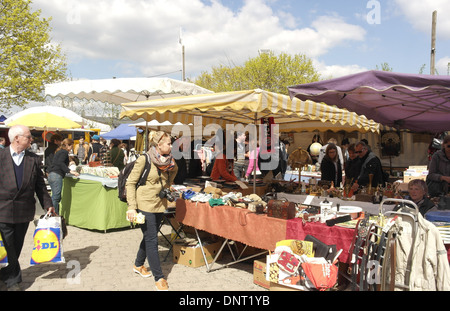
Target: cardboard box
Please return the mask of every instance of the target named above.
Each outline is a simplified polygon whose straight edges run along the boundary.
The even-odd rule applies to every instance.
[[[267,289],[271,288],[270,287],[270,283],[271,282],[266,279],[266,263],[263,261],[259,260],[255,260],[254,262],[253,269],[253,280],[254,284],[258,285]]]
[[[428,174],[427,166],[409,166],[409,168],[403,173],[404,177],[404,180],[402,180],[406,183],[409,183],[411,180],[416,179],[426,180],[426,178]]]
[[[175,263],[184,265],[190,267],[199,267],[205,265],[205,261],[200,246],[184,243],[176,242],[173,247],[173,262]],[[211,263],[216,256],[222,244],[219,240],[218,242],[212,242],[208,244],[204,243],[204,247],[203,247],[208,263]],[[220,255],[218,259],[220,259]]]
[[[289,279],[292,278],[290,281],[296,283],[300,280],[284,271],[280,269],[277,263],[279,254],[273,254],[266,256],[266,278],[270,283],[270,291],[289,291],[293,290],[298,291],[306,291],[310,290],[305,286],[300,284],[289,284]]]
[[[301,291],[303,290],[299,289],[284,285],[278,283],[270,282],[270,291]]]

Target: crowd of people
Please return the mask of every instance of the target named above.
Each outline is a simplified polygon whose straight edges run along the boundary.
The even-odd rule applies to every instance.
[[[0,280],[4,282],[10,290],[20,289],[21,273],[19,258],[30,221],[34,220],[35,210],[35,195],[43,208],[53,215],[58,215],[61,197],[62,181],[67,172],[77,176],[78,172],[71,167],[72,161],[77,164],[83,164],[100,159],[104,164],[117,166],[121,170],[129,160],[126,145],[115,139],[111,140],[110,145],[103,143],[98,135],[93,135],[91,145],[81,139],[76,145],[72,139],[64,138],[57,134],[53,135],[48,147],[45,151],[45,167],[42,171],[40,157],[29,150],[34,139],[26,126],[16,125],[9,129],[8,136],[11,143],[6,147],[0,139],[0,162],[2,166],[0,173],[0,231],[8,256],[8,265],[0,270]],[[126,183],[128,210],[126,214],[127,219],[132,222],[136,221],[140,213],[145,218],[141,226],[142,236],[132,270],[143,277],[154,277],[157,290],[168,290],[168,285],[160,264],[158,250],[158,229],[163,214],[168,206],[167,191],[175,183],[180,184],[189,174],[202,175],[205,171],[203,163],[198,164],[195,157],[191,157],[188,165],[184,158],[174,159],[172,146],[173,140],[167,133],[159,131],[149,134],[149,149],[145,156],[138,157]],[[316,163],[320,168],[322,179],[331,181],[334,185],[349,184],[355,192],[368,185],[375,187],[386,182],[380,159],[375,155],[366,141],[360,141],[355,144],[349,144],[348,139],[339,147],[334,139],[330,139],[327,144],[322,146]],[[277,161],[270,169],[266,170],[263,165],[267,159],[261,155],[262,148],[254,141],[247,142],[245,133],[238,133],[229,143],[217,144],[213,158],[210,158],[211,179],[229,181],[244,180],[255,173],[263,176],[271,171],[274,176],[284,175],[287,169],[289,142],[280,140],[270,148]],[[444,138],[441,149],[432,156],[427,181],[413,180],[408,184],[409,198],[417,204],[421,214],[436,210],[437,206],[430,200],[429,195],[447,195],[450,181],[450,135]],[[146,165],[146,161],[150,161],[150,169],[145,183],[137,185]],[[51,197],[46,189],[45,178],[46,176],[52,191]],[[234,151],[231,157],[226,149],[232,146]],[[176,148],[181,150],[185,144],[177,143]],[[145,259],[149,263],[151,272],[144,265]],[[191,149],[191,155],[199,149]]]
[[[217,133],[216,140],[208,146],[203,142],[202,146],[207,146],[206,148],[213,150],[212,155],[212,161],[203,166],[205,158],[201,156],[196,155],[195,152],[202,153],[202,150],[194,150],[190,155],[187,173],[184,173],[185,177],[194,178],[198,176],[205,176],[209,177],[214,181],[234,182],[235,181],[247,181],[253,177],[262,178],[271,172],[274,178],[278,176],[282,180],[288,167],[288,150],[290,143],[286,140],[279,140],[276,145],[271,148],[265,147],[266,155],[260,153],[261,149],[257,140],[249,139],[245,132],[236,132],[233,138],[228,138]],[[186,159],[180,159],[181,163],[185,164]],[[274,159],[274,164],[268,164]]]

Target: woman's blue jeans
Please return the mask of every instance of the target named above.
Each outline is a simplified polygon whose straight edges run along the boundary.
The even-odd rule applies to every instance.
[[[145,217],[145,223],[140,225],[141,229],[143,233],[143,238],[140,244],[135,263],[137,267],[143,266],[146,258],[149,265],[152,273],[156,281],[164,277],[161,267],[159,255],[158,250],[158,231],[159,225],[162,221],[163,213],[153,213],[140,211]]]
[[[51,188],[52,196],[51,195],[53,206],[57,214],[59,215],[59,204],[61,200],[61,195],[63,184],[63,177],[60,175],[54,172],[50,172],[47,179],[49,184]]]

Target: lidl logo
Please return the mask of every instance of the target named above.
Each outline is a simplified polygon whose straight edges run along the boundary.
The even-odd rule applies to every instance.
[[[5,249],[3,241],[2,241],[0,237],[0,263],[4,263],[6,260],[5,261],[7,254],[6,249]]]
[[[54,259],[61,257],[60,248],[59,234],[60,228],[52,228],[50,229],[44,229],[36,230],[34,234],[34,247],[32,253],[31,260],[31,264],[35,264],[39,263],[56,261]]]

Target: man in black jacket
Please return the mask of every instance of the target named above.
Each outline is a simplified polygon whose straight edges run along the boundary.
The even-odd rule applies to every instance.
[[[361,168],[360,172],[352,186],[352,190],[355,191],[361,186],[369,186],[370,179],[369,174],[373,174],[372,183],[372,187],[377,187],[379,184],[384,185],[384,180],[382,167],[380,159],[372,152],[366,143],[361,141],[356,144],[355,148],[355,152],[359,157],[361,161]]]

